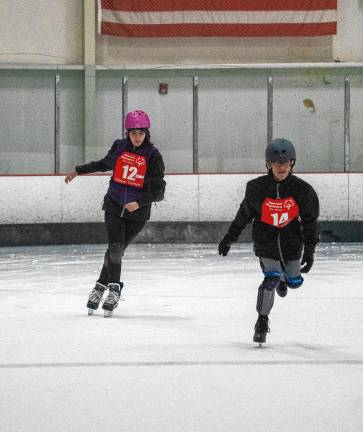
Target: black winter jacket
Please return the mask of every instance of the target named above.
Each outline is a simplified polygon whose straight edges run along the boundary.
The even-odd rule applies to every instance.
[[[134,147],[129,139],[127,138],[120,140],[116,140],[107,154],[103,159],[75,167],[77,174],[84,174],[114,170],[118,157],[124,152],[146,157],[147,163],[147,167],[142,188],[138,188],[128,185],[120,184],[114,181],[115,171],[110,179],[108,190],[104,198],[102,209],[106,211],[123,217],[130,220],[144,221],[150,218],[152,202],[157,202],[163,200],[165,191],[164,173],[165,169],[164,163],[161,155],[152,143],[146,141],[139,147]],[[123,205],[132,201],[137,201],[140,207],[136,210],[130,213]]]
[[[253,220],[252,234],[255,252],[256,256],[270,258],[276,260],[296,260],[301,258],[303,246],[313,252],[319,240],[319,228],[317,220],[319,216],[319,202],[316,192],[309,184],[294,175],[289,175],[284,181],[278,182],[274,180],[271,173],[247,182],[245,197],[226,235],[226,241],[231,242],[236,241],[244,228]],[[278,226],[281,221],[281,213],[274,213],[275,200],[292,197],[297,212],[287,224]],[[263,215],[263,208],[270,211],[268,218]],[[280,201],[288,206],[291,200]]]

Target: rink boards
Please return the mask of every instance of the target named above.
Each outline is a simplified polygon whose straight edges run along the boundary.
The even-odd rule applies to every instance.
[[[88,175],[78,177],[68,185],[64,183],[64,176],[0,176],[0,187],[3,192],[0,196],[0,224],[76,223],[89,222],[103,222],[102,202],[109,180],[109,175]],[[198,175],[166,175],[167,184],[165,200],[153,207],[151,221],[170,222],[209,222],[230,221],[234,216],[244,195],[246,183],[259,174],[200,174]],[[321,209],[321,221],[363,221],[363,173],[356,174],[304,174],[298,175],[311,184],[319,194]]]

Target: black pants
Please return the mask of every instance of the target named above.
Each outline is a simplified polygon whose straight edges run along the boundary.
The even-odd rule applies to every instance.
[[[130,243],[144,227],[146,221],[136,221],[124,219],[108,212],[105,212],[105,222],[108,238],[108,247],[105,253],[103,266],[98,281],[100,283],[107,286],[108,283],[120,283],[121,265],[122,257],[126,248]]]

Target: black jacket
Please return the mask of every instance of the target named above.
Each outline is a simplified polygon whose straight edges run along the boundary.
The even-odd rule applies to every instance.
[[[75,167],[77,174],[84,174],[98,172],[104,172],[113,170],[118,156],[124,151],[138,155],[144,155],[147,159],[147,167],[143,187],[139,188],[127,185],[117,184],[111,176],[108,190],[104,198],[102,209],[106,211],[123,217],[130,220],[144,221],[150,218],[152,202],[157,202],[163,200],[165,191],[164,173],[165,169],[164,163],[161,155],[151,142],[146,141],[139,147],[134,147],[129,139],[127,138],[122,140],[116,140],[107,154],[103,159]],[[140,207],[136,211],[130,212],[123,205],[132,201],[137,201]]]
[[[247,182],[245,197],[242,202],[234,220],[231,224],[226,237],[227,241],[232,242],[236,241],[244,228],[253,220],[252,234],[255,254],[259,257],[263,257],[287,261],[300,259],[302,252],[303,246],[313,252],[319,240],[319,228],[317,220],[319,216],[319,202],[316,192],[309,184],[294,175],[289,175],[283,182],[275,182],[271,173]],[[263,204],[269,198],[275,200],[291,197],[298,206],[298,214],[286,226],[278,227],[261,220]]]

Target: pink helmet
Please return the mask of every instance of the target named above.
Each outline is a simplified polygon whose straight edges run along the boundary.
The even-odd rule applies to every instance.
[[[125,118],[125,129],[139,129],[150,128],[150,121],[149,117],[147,113],[141,110],[135,110],[128,113],[127,114]]]

